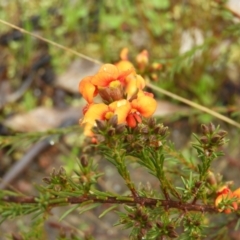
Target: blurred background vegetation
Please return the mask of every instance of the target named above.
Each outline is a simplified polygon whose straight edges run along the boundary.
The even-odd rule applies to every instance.
[[[9,1],[1,0],[0,5],[0,19],[7,21],[40,36],[72,49],[102,62],[115,62],[119,60],[119,54],[122,48],[128,47],[130,55],[130,59],[134,61],[136,55],[144,49],[148,50],[151,62],[156,62],[163,65],[154,84],[162,88],[221,113],[239,122],[240,82],[240,9],[230,6],[227,1],[215,0],[177,0],[173,1],[167,0],[119,0],[115,1],[105,0],[61,0],[42,1],[17,0]],[[72,65],[79,57],[52,45],[0,23],[0,130],[0,134],[6,137],[20,132],[41,131],[41,121],[37,122],[32,128],[26,129],[13,117],[20,115],[26,124],[31,116],[24,114],[43,107],[60,110],[63,115],[72,115],[67,110],[71,107],[82,106],[82,100],[78,92],[78,84],[83,72],[96,70],[96,65],[89,67],[89,61],[85,64],[81,62],[75,66],[73,88],[67,90],[68,78],[61,77],[72,69]],[[182,104],[156,92],[160,104],[164,100],[172,104],[169,108],[175,107],[169,114],[162,116],[160,110],[158,118],[169,126],[172,133],[172,139],[179,148],[183,148],[186,155],[190,154],[188,147],[190,132],[199,130],[199,124],[211,121],[220,125],[229,132],[230,144],[224,150],[226,156],[218,166],[219,171],[224,171],[223,175],[227,180],[229,176],[237,181],[240,167],[239,158],[239,129],[230,126],[223,122],[195,109],[189,108],[182,110]],[[60,144],[47,150],[35,157],[38,161],[29,172],[29,179],[23,180],[24,188],[20,180],[14,186],[26,191],[32,190],[31,186],[26,187],[34,173],[39,172],[48,173],[56,162],[52,160],[56,158],[71,172],[74,168],[74,164],[70,161],[81,152],[79,140],[77,134],[66,139],[53,139]],[[21,160],[26,152],[26,148],[19,149],[9,154],[11,145],[0,150],[0,176],[11,170],[12,165]],[[56,121],[60,113],[55,111],[54,115],[43,110],[41,117]],[[21,138],[16,138],[11,144],[21,144]],[[122,187],[115,182],[110,186],[114,189]],[[39,119],[39,115],[34,115],[32,122]],[[102,169],[106,171],[110,167],[103,164]],[[81,116],[80,109],[76,110],[77,116]],[[91,233],[96,234],[93,230],[87,230]]]

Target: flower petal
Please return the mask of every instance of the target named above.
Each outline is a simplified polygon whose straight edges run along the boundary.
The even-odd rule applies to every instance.
[[[146,117],[150,117],[155,111],[157,106],[157,102],[151,97],[144,95],[140,97],[137,97],[139,98],[133,100],[131,104],[133,109],[136,109],[142,116]]]
[[[233,195],[239,198],[240,201],[240,188],[236,189],[233,193]]]
[[[94,76],[93,77],[91,80],[91,82],[92,84],[97,86],[98,87],[106,87],[112,82],[110,81],[116,80],[110,73],[104,72],[100,72],[98,73]]]
[[[99,69],[99,73],[102,72],[103,72],[107,73],[111,75],[113,79],[117,79],[119,75],[119,70],[115,65],[111,64],[105,64]]]
[[[92,103],[93,101],[94,96],[98,95],[97,94],[97,90],[95,86],[91,83],[91,79],[94,77],[90,76],[88,77],[87,77],[83,79],[82,80],[79,84],[79,91],[82,95],[85,100],[89,103]]]
[[[139,75],[129,75],[131,76],[127,77],[127,84],[125,90],[125,91],[127,95],[127,99],[129,99],[134,95],[140,90],[142,90],[145,86],[145,80]]]
[[[104,114],[108,111],[108,107],[107,105],[103,103],[98,103],[100,104],[93,104],[89,106],[89,108],[85,114],[83,119],[82,124],[88,123],[92,125],[92,127],[95,123],[96,118],[97,119],[102,120],[104,119]]]
[[[125,122],[128,115],[131,109],[131,105],[127,100],[123,99],[123,100],[116,101],[110,104],[109,107],[113,112],[114,110],[114,115],[115,113],[118,117],[118,124],[123,123]]]

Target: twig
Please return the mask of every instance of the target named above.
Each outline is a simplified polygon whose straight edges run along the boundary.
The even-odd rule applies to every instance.
[[[62,200],[54,198],[49,199],[48,207],[54,207],[58,204],[79,204],[86,202],[91,201],[91,203],[114,204],[119,204],[136,205],[140,204],[149,207],[154,207],[158,206],[167,207],[167,209],[173,208],[178,209],[183,211],[187,211],[208,212],[217,213],[218,211],[215,206],[209,205],[198,204],[186,203],[181,203],[180,201],[168,200],[164,200],[152,198],[142,197],[107,197],[102,199],[97,196],[89,195],[88,196],[72,197],[62,198]],[[0,201],[11,203],[32,204],[39,204],[37,198],[32,196],[30,197],[7,196],[6,196],[4,196]],[[58,203],[54,203],[54,201],[58,200]],[[53,203],[50,202],[53,201]]]

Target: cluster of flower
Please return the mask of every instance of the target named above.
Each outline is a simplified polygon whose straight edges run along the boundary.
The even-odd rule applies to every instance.
[[[223,186],[222,188],[218,190],[217,194],[217,198],[215,200],[215,205],[218,209],[219,213],[223,211],[228,214],[234,211],[238,210],[238,203],[240,203],[240,188],[239,188],[232,192],[229,188],[228,186]]]
[[[124,123],[130,127],[134,127],[142,121],[142,117],[148,118],[152,116],[156,109],[157,103],[153,96],[153,94],[148,92],[143,91],[145,85],[145,81],[142,76],[137,74],[135,69],[132,63],[126,59],[126,56],[121,56],[122,60],[115,64],[104,64],[95,75],[86,77],[80,81],[79,90],[82,95],[87,102],[87,104],[83,110],[84,117],[80,120],[80,124],[84,126],[84,133],[88,136],[92,136],[91,128],[95,125],[95,120],[109,120],[113,115],[117,115],[118,119],[118,124]],[[145,54],[139,60],[142,64],[147,63]]]

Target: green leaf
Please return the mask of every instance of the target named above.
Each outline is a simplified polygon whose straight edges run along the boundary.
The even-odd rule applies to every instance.
[[[68,215],[73,211],[77,209],[77,208],[81,206],[79,204],[75,206],[66,211],[60,218],[59,221],[61,221]]]
[[[105,215],[110,211],[118,207],[116,206],[118,205],[114,205],[110,207],[104,211],[99,215],[99,218],[101,218]]]
[[[79,214],[81,214],[94,208],[98,207],[98,206],[102,204],[100,203],[95,203],[93,204],[92,204],[88,206],[87,206],[84,208],[80,209]]]

